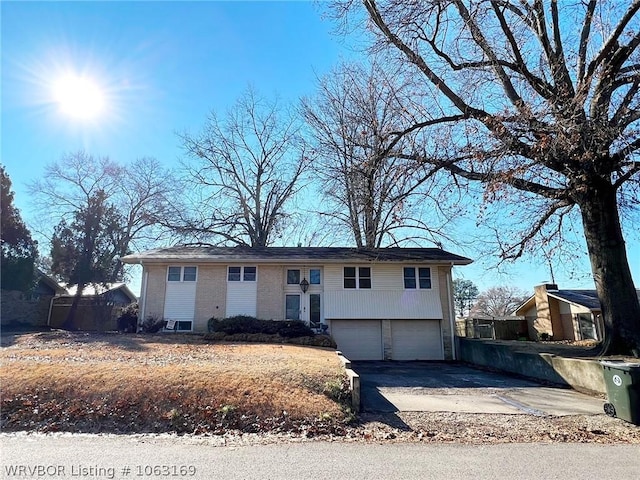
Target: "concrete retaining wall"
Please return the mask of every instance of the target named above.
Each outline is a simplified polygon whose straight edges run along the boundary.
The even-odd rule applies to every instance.
[[[360,390],[361,392],[360,383],[360,377],[355,371],[351,369],[351,361],[344,357],[340,351],[337,351],[338,356],[345,368],[346,374],[349,379],[350,385],[352,410],[356,415],[360,412],[361,399]]]
[[[465,362],[517,374],[527,377],[569,386],[578,391],[590,394],[606,394],[606,386],[604,380],[602,367],[598,361],[561,357],[551,354],[520,351],[514,346],[502,345],[483,340],[470,339],[458,337],[456,340],[457,344],[458,360]]]

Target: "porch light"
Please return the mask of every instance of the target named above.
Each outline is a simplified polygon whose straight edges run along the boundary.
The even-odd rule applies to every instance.
[[[307,278],[303,278],[303,279],[300,283],[300,287],[303,293],[306,293],[309,287],[309,282],[305,279]]]

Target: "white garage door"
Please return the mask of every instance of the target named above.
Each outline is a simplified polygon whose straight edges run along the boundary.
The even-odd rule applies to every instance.
[[[436,320],[391,320],[392,342],[392,359],[408,361],[415,360],[443,360],[442,339],[441,340],[440,322]]]
[[[331,320],[331,334],[336,342],[338,350],[342,351],[345,356],[350,360],[383,360],[381,320]]]

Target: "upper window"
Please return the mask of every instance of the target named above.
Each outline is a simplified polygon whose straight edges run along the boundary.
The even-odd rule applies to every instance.
[[[254,266],[245,266],[243,269],[243,281],[248,282],[255,282],[256,280],[256,276],[257,268]]]
[[[418,288],[423,289],[431,289],[431,276],[429,267],[404,267],[403,273],[404,279],[404,289],[414,289]]]
[[[169,266],[168,269],[167,280],[171,282],[195,282],[197,279],[197,266]]]
[[[296,285],[300,284],[300,270],[298,269],[288,269],[287,272],[287,284],[290,285]]]
[[[229,266],[228,269],[228,278],[227,276],[229,282],[255,282],[257,275],[257,267],[253,266]]]
[[[353,289],[357,288],[364,289],[371,289],[371,267],[344,267],[344,289]]]
[[[315,285],[320,285],[321,283],[321,270],[319,269],[310,269],[309,272],[310,278],[309,280],[310,284]]]

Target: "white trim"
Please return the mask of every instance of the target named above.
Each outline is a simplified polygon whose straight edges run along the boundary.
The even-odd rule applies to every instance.
[[[430,266],[402,265],[402,285],[404,290],[433,290],[433,280],[432,269]],[[413,288],[406,287],[405,278],[405,269],[411,269],[411,267],[414,271],[414,278],[417,285]],[[422,288],[420,285],[420,269],[429,269],[429,278],[430,286],[427,288]]]
[[[165,282],[170,283],[196,283],[198,279],[198,265],[178,265],[174,264],[167,266],[165,278]],[[185,268],[195,268],[196,276],[194,280],[184,280]],[[179,280],[169,280],[169,272],[171,268],[179,268],[180,270]]]
[[[256,283],[257,285],[258,279],[258,270],[259,270],[257,265],[227,265],[226,272],[226,279],[227,283],[237,284],[238,283]],[[240,268],[240,280],[229,280],[229,268]],[[255,268],[255,280],[244,280],[245,268]]]
[[[373,290],[373,269],[371,265],[358,265],[350,264],[348,265],[343,265],[342,272],[342,286],[343,290],[347,291],[358,290]],[[356,283],[354,288],[346,287],[344,286],[345,274],[345,268],[355,268],[355,280]],[[369,278],[370,286],[364,288],[360,286],[361,281],[360,272],[361,268],[369,268],[369,276],[362,277],[365,279]],[[354,277],[349,277],[350,279]]]

